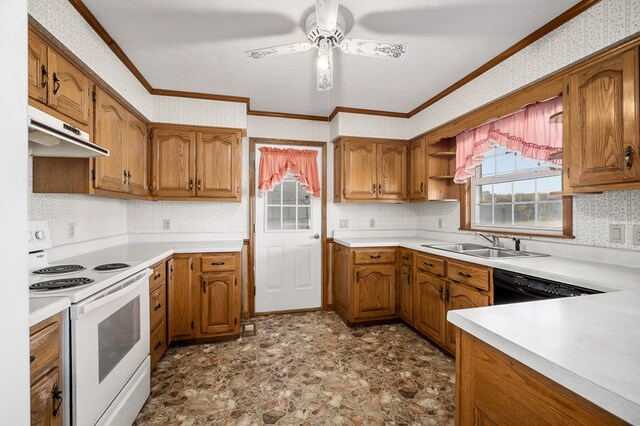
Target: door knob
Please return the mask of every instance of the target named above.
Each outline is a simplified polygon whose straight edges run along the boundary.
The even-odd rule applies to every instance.
[[[320,235],[316,233],[313,235],[314,240],[315,239],[319,239],[320,237]]]

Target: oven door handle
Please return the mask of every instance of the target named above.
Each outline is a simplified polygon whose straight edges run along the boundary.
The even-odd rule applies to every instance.
[[[120,287],[120,288],[114,292],[105,292],[105,295],[94,300],[86,304],[79,304],[71,307],[71,319],[74,320],[78,319],[92,311],[101,307],[138,289],[147,283],[148,278],[151,274],[151,270],[147,268],[147,270],[120,284],[115,284]]]

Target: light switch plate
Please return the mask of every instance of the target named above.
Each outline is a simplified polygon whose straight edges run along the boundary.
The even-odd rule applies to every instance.
[[[632,232],[633,230],[632,237],[632,244],[635,246],[640,246],[640,224],[635,224],[637,225],[633,225]]]
[[[617,244],[625,244],[625,225],[617,224],[609,224],[609,242]]]
[[[164,219],[163,222],[163,230],[167,231],[171,229],[171,223],[170,219]]]

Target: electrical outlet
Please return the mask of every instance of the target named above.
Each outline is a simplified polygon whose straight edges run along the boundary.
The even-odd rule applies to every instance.
[[[633,225],[632,232],[633,230],[632,239],[632,244],[635,246],[640,246],[640,224],[635,224],[637,225]]]
[[[375,218],[370,218],[369,221],[369,227],[371,228],[375,228]]]
[[[619,224],[609,224],[609,242],[617,244],[625,244],[625,229],[626,229],[625,225]]]
[[[163,222],[163,230],[167,231],[171,229],[171,223],[170,219],[164,219]]]
[[[443,220],[442,218],[438,218],[438,229],[442,229],[443,227]]]
[[[69,223],[68,226],[68,239],[75,239],[76,234],[75,231],[75,223]]]
[[[345,229],[349,228],[349,223],[348,219],[340,219],[339,222],[339,228],[341,229]]]

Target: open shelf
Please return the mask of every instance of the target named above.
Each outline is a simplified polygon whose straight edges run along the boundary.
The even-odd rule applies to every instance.
[[[430,157],[438,157],[447,158],[454,157],[456,156],[456,152],[450,151],[445,151],[441,152],[434,152],[429,154]]]
[[[456,143],[455,138],[445,138],[427,146],[428,178],[427,192],[426,197],[427,201],[456,201],[460,200],[461,193],[460,191],[461,185],[458,185],[453,182],[456,166]]]
[[[442,175],[438,176],[432,176],[428,177],[431,179],[446,180],[453,180],[455,176],[451,175]]]

